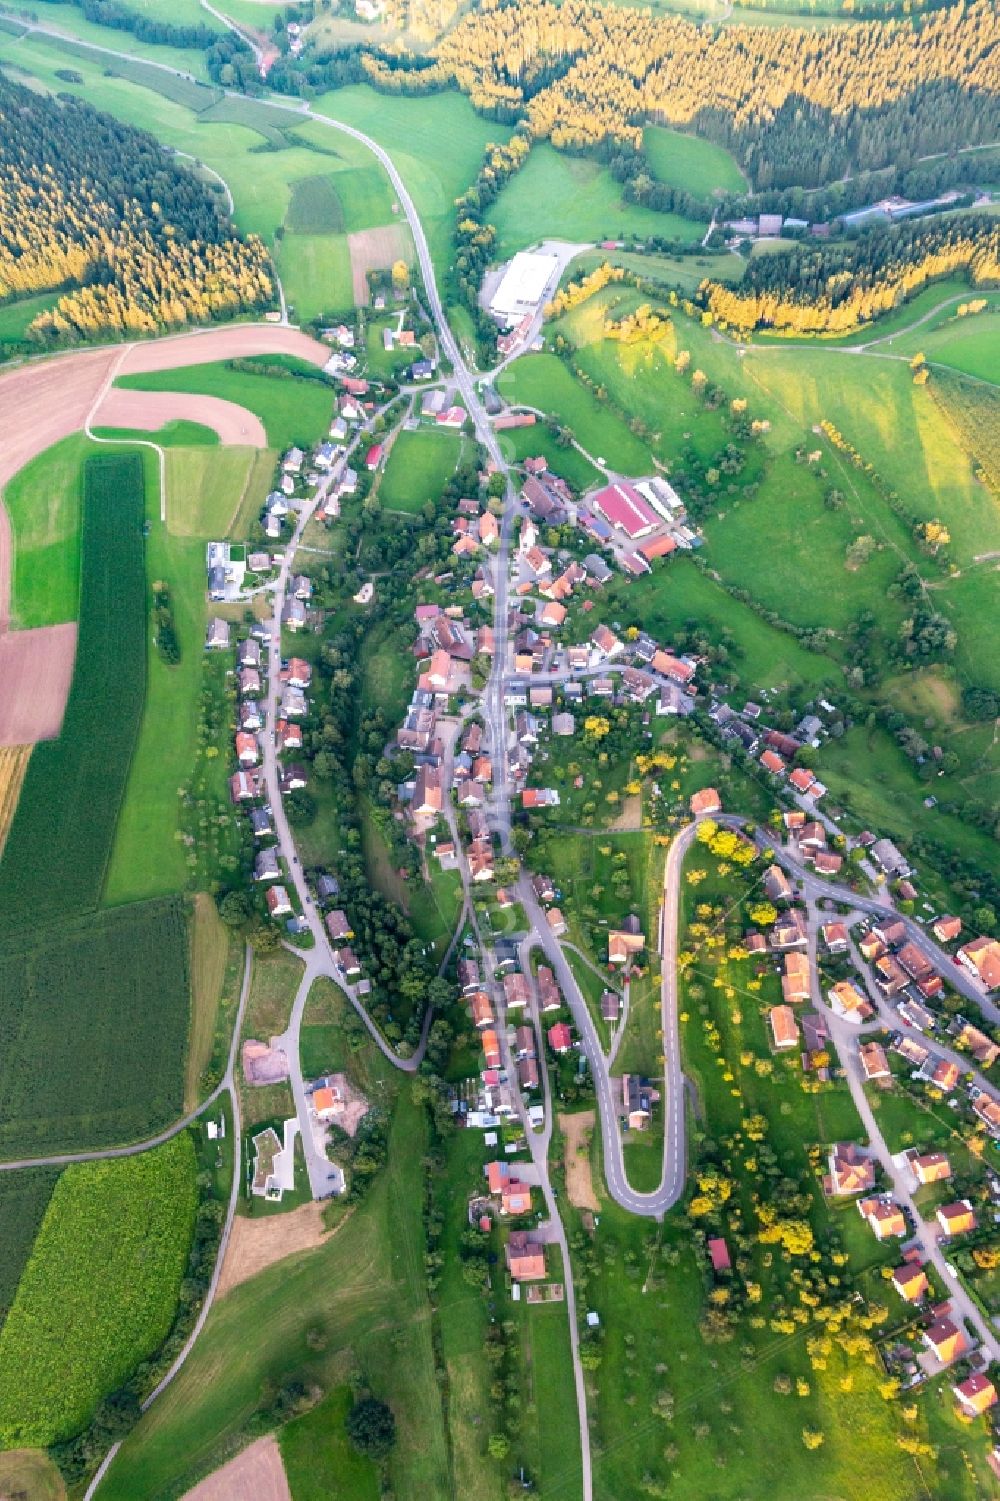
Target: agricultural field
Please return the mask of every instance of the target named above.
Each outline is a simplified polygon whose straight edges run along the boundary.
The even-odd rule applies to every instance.
[[[138,1365],[155,1352],[170,1330],[190,1246],[196,1205],[195,1154],[190,1135],[184,1133],[154,1151],[123,1159],[69,1166],[57,1183],[0,1338],[0,1441],[5,1447],[42,1446],[75,1434],[87,1423],[99,1401],[122,1385]]]
[[[0,1331],[6,1321],[21,1276],[29,1257],[59,1175],[58,1168],[34,1168],[2,1173],[0,1177],[0,1217],[4,1230],[0,1251]]]
[[[17,747],[0,747],[0,857],[16,809],[32,748],[26,745]]]
[[[317,378],[315,370],[290,357],[251,361],[260,367],[260,372],[232,368],[228,361],[212,362],[196,366],[124,376],[118,383],[124,388],[142,390],[182,391],[219,397],[247,408],[259,416],[264,424],[269,447],[283,451],[293,445],[308,448],[327,431],[333,408],[333,389]],[[309,369],[313,378],[295,379],[268,373],[271,366],[286,369],[294,376],[295,371]]]
[[[699,197],[707,198],[717,191],[736,193],[746,191],[746,178],[732,156],[721,147],[695,136],[657,126],[650,126],[644,131],[643,146],[654,175],[659,181]]]
[[[345,216],[333,173],[300,179],[292,184],[292,193],[284,223],[286,232],[294,234],[322,234],[343,232],[345,228]]]
[[[413,1501],[449,1493],[443,1416],[436,1388],[420,1214],[421,1159],[427,1143],[425,1118],[404,1090],[395,1113],[386,1166],[352,1214],[317,1249],[301,1252],[236,1288],[212,1309],[203,1333],[180,1374],[127,1438],[102,1487],[109,1501],[127,1501],[164,1492],[179,1494],[233,1453],[249,1438],[279,1425],[276,1402],[287,1382],[301,1381],[328,1393],[342,1387],[349,1371],[392,1407],[397,1421],[397,1443],[388,1462],[389,1482],[399,1501]]]
[[[418,514],[425,502],[436,500],[453,474],[462,452],[463,440],[459,433],[429,430],[400,433],[393,442],[378,489],[379,500],[385,510]]]
[[[191,1022],[186,1061],[184,1109],[194,1109],[202,1092],[201,1079],[211,1060],[219,1029],[220,1005],[227,980],[239,959],[241,972],[242,950],[237,938],[221,922],[214,900],[206,893],[200,893],[193,898],[190,921]]]
[[[143,530],[144,494],[142,461],[134,454],[90,457],[84,470],[80,623],[74,674],[60,737],[38,746],[32,756],[0,869],[0,933],[89,911],[101,900],[115,828],[139,726],[145,687],[146,613]]]
[[[6,1041],[0,1058],[0,1148],[5,1156],[31,1156],[101,1147],[141,1139],[177,1118],[182,1107],[185,1051],[189,1018],[188,929],[182,900],[171,899],[112,909],[0,941],[0,964],[5,978],[0,999],[0,1033]]]
[[[11,586],[12,620],[22,630],[77,618],[80,583],[80,551],[79,547],[83,460],[92,447],[82,433],[66,438],[33,459],[9,483],[2,499],[9,516],[13,537],[13,564]]]
[[[497,259],[502,259],[549,236],[580,243],[637,236],[658,235],[668,238],[694,241],[702,236],[706,228],[676,214],[659,212],[640,205],[626,203],[610,171],[590,158],[559,151],[547,142],[535,143],[524,166],[506,184],[488,214],[497,231]]]
[[[285,234],[278,243],[275,252],[275,259],[290,306],[297,321],[304,323],[316,318],[337,315],[346,316],[354,310],[354,298],[349,246],[346,235]]]

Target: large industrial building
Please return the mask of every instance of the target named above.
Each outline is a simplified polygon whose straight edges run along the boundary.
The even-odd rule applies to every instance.
[[[600,491],[593,499],[593,505],[605,518],[610,525],[623,531],[633,540],[645,537],[661,524],[661,519],[633,485],[623,482],[615,482]]]
[[[518,322],[527,315],[535,313],[544,296],[549,282],[557,272],[559,263],[556,255],[533,252],[519,252],[511,260],[490,302],[490,313],[499,323],[506,325]]]

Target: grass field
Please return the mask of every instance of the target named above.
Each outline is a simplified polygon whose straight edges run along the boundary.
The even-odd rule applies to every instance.
[[[253,448],[221,446],[185,446],[171,447],[167,454],[167,527],[173,535],[210,540],[229,536],[256,462],[259,450]]]
[[[497,258],[504,258],[544,238],[553,237],[578,242],[651,235],[692,241],[704,234],[704,227],[680,216],[624,202],[618,185],[608,170],[590,158],[561,152],[545,141],[534,144],[526,163],[504,187],[488,214],[497,231]]]
[[[283,450],[294,444],[307,448],[326,432],[331,418],[333,403],[333,389],[314,379],[296,380],[269,376],[264,369],[260,374],[230,368],[226,362],[213,362],[197,366],[122,377],[118,384],[130,389],[182,391],[221,397],[252,410],[262,419],[270,447]],[[284,366],[295,369],[297,361],[281,361]]]
[[[21,1276],[29,1257],[59,1175],[59,1168],[35,1168],[3,1173],[0,1177],[0,1221],[4,1228],[0,1252],[0,1330],[8,1314]]]
[[[356,1372],[394,1411],[399,1439],[389,1461],[389,1482],[398,1501],[418,1501],[450,1493],[441,1407],[435,1382],[430,1320],[425,1288],[419,1187],[426,1132],[423,1116],[403,1093],[393,1126],[387,1165],[359,1207],[318,1249],[294,1255],[235,1290],[213,1308],[201,1337],[178,1378],[128,1437],[103,1484],[108,1501],[129,1501],[164,1493],[178,1494],[241,1447],[247,1438],[276,1425],[270,1413],[276,1391],[286,1382],[297,1379],[328,1392],[343,1387],[346,1372]]]
[[[169,423],[155,431],[95,426],[92,431],[98,436],[112,441],[121,439],[131,441],[138,439],[154,441],[162,447],[169,448],[199,446],[220,447],[219,437],[215,430],[201,424],[181,419]]]
[[[112,909],[0,943],[0,967],[5,977],[0,995],[0,1030],[6,1041],[0,1060],[0,1149],[7,1158],[94,1148],[142,1139],[179,1117],[183,1100],[184,1063],[189,1021],[189,940],[185,910],[180,898]]]
[[[142,461],[134,454],[90,457],[84,469],[81,608],[75,670],[60,737],[38,746],[31,759],[0,869],[0,933],[92,910],[101,898],[114,834],[142,711],[145,688],[146,624],[143,527],[144,505]]]
[[[0,346],[6,343],[16,343],[22,339],[28,326],[36,316],[54,306],[61,293],[51,292],[36,295],[0,305]]]
[[[170,1329],[192,1235],[196,1202],[195,1155],[190,1135],[184,1133],[156,1151],[115,1161],[74,1165],[66,1169],[56,1186],[0,1339],[0,1440],[7,1446],[40,1446],[71,1435],[85,1425],[99,1400],[122,1384],[141,1361],[156,1351]]]
[[[601,405],[556,356],[547,354],[531,354],[523,357],[502,374],[497,385],[508,401],[539,408],[573,431],[574,436],[596,458],[603,459],[609,467],[626,474],[647,474],[652,467],[649,450],[612,411]]]
[[[668,288],[677,287],[686,292],[693,292],[706,277],[732,283],[738,282],[743,276],[746,263],[735,253],[720,255],[701,254],[680,256],[612,250],[587,252],[573,260],[567,272],[568,278],[572,280],[586,274],[605,261],[633,272],[640,277]]]
[[[0,1493],[23,1498],[23,1501],[65,1501],[66,1489],[59,1471],[50,1459],[41,1450],[19,1449],[0,1453]]]
[[[643,145],[654,175],[659,181],[697,196],[707,198],[717,191],[738,193],[746,190],[745,176],[731,155],[722,148],[698,137],[656,126],[650,126],[644,131]]]
[[[76,619],[79,603],[80,573],[79,531],[82,489],[81,475],[83,459],[91,446],[81,433],[67,438],[32,459],[8,484],[3,502],[10,518],[14,550],[11,586],[12,619],[21,629]]]
[[[330,1496],[342,1496],[353,1501],[378,1501],[380,1490],[377,1470],[374,1463],[354,1449],[347,1437],[344,1425],[352,1403],[350,1387],[334,1387],[318,1406],[286,1426],[280,1434],[281,1451],[293,1501],[327,1501]]]
[[[338,314],[346,315],[353,312],[354,300],[349,248],[346,235],[328,235],[286,234],[278,243],[275,254],[278,269],[290,305],[298,322],[307,322],[317,317]]]
[[[400,433],[394,440],[378,490],[379,499],[384,509],[417,513],[426,502],[437,500],[454,471],[461,453],[463,440],[460,434],[430,430]]]

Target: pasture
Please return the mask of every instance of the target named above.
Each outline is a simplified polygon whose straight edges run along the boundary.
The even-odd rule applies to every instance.
[[[192,1236],[196,1203],[195,1152],[188,1132],[154,1151],[123,1159],[69,1166],[57,1183],[0,1338],[0,1442],[6,1447],[41,1446],[72,1436],[86,1424],[100,1400],[123,1384],[138,1365],[155,1352],[170,1330]]]
[[[507,183],[487,215],[497,230],[497,259],[502,259],[548,236],[578,242],[652,235],[692,241],[704,234],[704,227],[675,214],[659,212],[640,205],[626,203],[610,171],[592,159],[559,151],[547,142],[535,143],[524,166]]]
[[[435,1381],[431,1323],[424,1271],[424,1240],[420,1215],[421,1159],[427,1145],[425,1116],[403,1090],[393,1124],[387,1162],[359,1206],[318,1248],[297,1253],[238,1287],[213,1307],[202,1335],[179,1376],[126,1439],[102,1486],[108,1501],[134,1501],[138,1494],[182,1493],[241,1446],[249,1436],[274,1427],[273,1396],[286,1382],[300,1380],[329,1392],[344,1384],[345,1369],[357,1369],[360,1379],[394,1408],[398,1440],[388,1462],[389,1483],[399,1501],[417,1501],[450,1493],[442,1412]]]
[[[352,1404],[352,1393],[348,1386],[339,1386],[332,1389],[320,1404],[282,1429],[280,1439],[282,1457],[294,1501],[327,1501],[330,1496],[341,1494],[353,1501],[378,1501],[379,1493],[378,1471],[372,1460],[358,1453],[347,1438],[344,1423]]]
[[[300,179],[292,184],[292,194],[285,219],[285,231],[294,234],[322,234],[343,232],[346,226],[343,206],[337,191],[333,174],[325,174]]]
[[[502,452],[509,462],[523,461],[527,457],[544,457],[550,470],[565,479],[572,487],[581,492],[599,483],[602,477],[599,470],[582,454],[574,448],[560,446],[551,435],[544,420],[539,420],[534,426],[505,430],[498,435]]]
[[[734,159],[725,149],[696,136],[658,126],[649,126],[644,130],[643,145],[654,176],[661,182],[699,197],[707,198],[717,192],[741,193],[747,189],[746,178]]]
[[[189,935],[183,901],[173,898],[110,909],[0,942],[0,967],[4,976],[0,1006],[0,1031],[6,1040],[0,1060],[0,1149],[5,1157],[31,1157],[140,1140],[177,1118],[181,1111],[189,1008]]]
[[[22,629],[74,620],[78,614],[80,581],[80,520],[83,458],[91,446],[81,433],[61,441],[32,460],[9,483],[2,499],[10,519],[13,541],[13,562],[11,586],[12,621]]]
[[[100,901],[116,824],[139,725],[145,690],[146,636],[146,594],[143,539],[144,495],[142,462],[136,454],[91,456],[84,468],[80,621],[75,670],[60,736],[37,747],[30,762],[0,868],[0,933],[93,910]]]
[[[321,317],[351,314],[355,306],[349,245],[347,235],[326,235],[286,234],[276,245],[275,260],[294,319],[302,323]]]
[[[647,281],[660,285],[667,289],[675,287],[687,293],[693,292],[706,277],[732,283],[738,282],[744,274],[746,264],[736,253],[675,256],[619,250],[585,252],[572,262],[564,279],[573,280],[588,273],[607,260],[615,266],[621,266]]]
[[[436,430],[402,432],[394,439],[378,491],[379,499],[384,509],[417,514],[427,501],[436,501],[453,473],[461,455],[463,440],[459,433]]]
[[[557,356],[543,353],[524,356],[502,373],[497,384],[500,391],[509,402],[537,408],[571,430],[574,436],[591,455],[604,461],[608,467],[622,473],[639,475],[651,471],[652,465],[649,450],[614,412],[601,405]]]

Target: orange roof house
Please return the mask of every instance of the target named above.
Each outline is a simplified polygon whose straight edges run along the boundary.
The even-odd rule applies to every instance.
[[[971,941],[958,950],[957,957],[963,965],[977,975],[987,990],[991,990],[1000,987],[1000,941],[983,936]]]
[[[690,811],[695,816],[716,813],[722,810],[721,799],[716,789],[710,786],[694,793],[689,800]]]
[[[938,1318],[928,1329],[923,1332],[923,1340],[927,1346],[943,1364],[950,1364],[966,1353],[968,1349],[968,1339],[949,1317]]]
[[[828,997],[831,1007],[837,1014],[854,1023],[860,1023],[872,1014],[873,1008],[849,981],[839,981],[828,990]]]
[[[960,936],[962,929],[962,923],[960,918],[951,916],[943,916],[932,923],[932,931],[939,942],[949,942]]]
[[[788,1004],[772,1007],[769,1014],[769,1023],[772,1033],[774,1049],[783,1050],[796,1046],[799,1039],[799,1031],[794,1013]]]
[[[487,1067],[494,1068],[499,1066],[501,1059],[499,1043],[497,1034],[494,1030],[488,1029],[482,1033],[482,1045]]]
[[[914,1155],[910,1157],[910,1163],[918,1182],[923,1185],[946,1180],[952,1176],[951,1162],[943,1151],[924,1155]]]
[[[866,1221],[879,1241],[895,1237],[904,1237],[907,1233],[907,1224],[901,1209],[888,1197],[876,1197],[861,1200],[858,1205],[859,1212]]]
[[[930,1290],[930,1284],[923,1267],[916,1263],[905,1263],[893,1272],[892,1281],[896,1290],[902,1298],[911,1303],[920,1302]]]
[[[791,1002],[807,999],[810,994],[810,966],[808,956],[796,950],[784,955],[784,973],[782,977],[782,989],[784,1001]]]
[[[475,991],[470,998],[470,1004],[472,1020],[477,1029],[492,1026],[494,1019],[493,1008],[488,994],[484,991]]]
[[[970,1200],[964,1199],[937,1208],[936,1217],[943,1238],[950,1238],[975,1231],[978,1223],[976,1215]]]
[[[340,1090],[329,1086],[325,1086],[313,1091],[311,1099],[315,1113],[320,1120],[327,1119],[344,1112],[345,1103]]]
[[[501,1197],[501,1213],[507,1215],[521,1215],[530,1213],[532,1206],[530,1186],[513,1179],[511,1179]]]
[[[859,1052],[865,1079],[874,1080],[891,1077],[891,1070],[883,1047],[876,1040],[860,1045]]]
[[[508,1184],[510,1176],[510,1165],[504,1160],[493,1160],[486,1165],[486,1172],[490,1194],[500,1194]]]
[[[986,1412],[997,1403],[998,1395],[993,1383],[984,1373],[974,1373],[964,1381],[954,1386],[953,1391],[960,1409],[966,1416],[974,1417]]]
[[[867,1191],[874,1187],[875,1177],[874,1162],[856,1143],[835,1143],[829,1153],[829,1192],[834,1196],[854,1194]]]
[[[544,1245],[530,1237],[526,1231],[512,1231],[509,1236],[506,1251],[507,1266],[514,1281],[529,1281],[543,1279],[546,1273]]]

